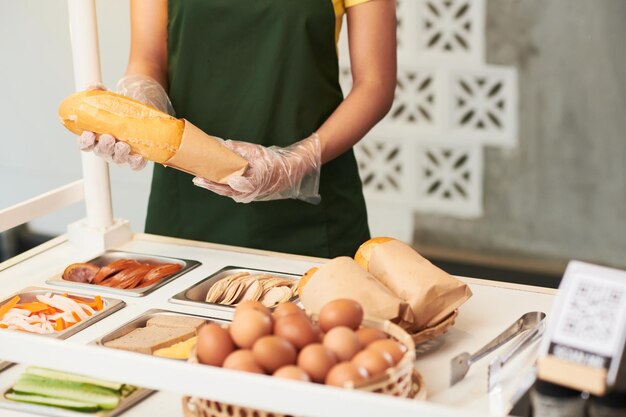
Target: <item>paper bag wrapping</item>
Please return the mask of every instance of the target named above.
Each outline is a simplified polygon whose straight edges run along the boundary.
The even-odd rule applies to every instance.
[[[321,266],[302,289],[300,298],[307,311],[317,314],[325,304],[335,299],[344,298],[355,300],[360,303],[363,308],[365,316],[397,321],[412,318],[407,305],[349,257],[338,257]]]
[[[467,285],[434,265],[409,246],[397,240],[393,240],[376,245],[372,250],[367,270],[397,296],[408,303],[413,313],[413,325],[411,330],[418,331],[424,328],[433,326],[440,322],[468,299],[473,294]]]
[[[181,140],[180,146],[174,155],[165,162],[164,165],[216,182],[226,184],[229,176],[236,175],[242,175],[247,167],[247,162],[245,159],[224,146],[220,141],[204,132],[185,119],[185,124]]]

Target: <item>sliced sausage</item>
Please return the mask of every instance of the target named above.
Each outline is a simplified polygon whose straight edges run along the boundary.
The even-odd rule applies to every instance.
[[[137,288],[142,288],[156,283],[162,279],[179,271],[183,268],[180,264],[173,263],[169,263],[154,267],[148,272],[139,284]]]
[[[138,261],[130,259],[120,259],[109,264],[101,268],[94,278],[93,283],[97,285],[103,285],[104,282],[109,279],[114,275],[130,267],[136,267],[141,265]]]
[[[67,281],[82,283],[91,283],[94,279],[98,272],[99,272],[100,268],[92,264],[88,263],[75,263],[68,266],[64,271],[62,275],[62,278]]]
[[[105,285],[115,288],[124,289],[131,289],[137,286],[145,276],[153,267],[145,264],[137,265],[139,266],[127,268],[119,272],[109,279],[105,281]]]

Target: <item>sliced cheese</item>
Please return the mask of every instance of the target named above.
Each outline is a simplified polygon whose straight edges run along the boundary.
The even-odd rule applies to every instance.
[[[173,359],[183,359],[185,360],[189,358],[191,351],[195,345],[198,337],[193,337],[185,341],[177,343],[169,347],[156,350],[153,354],[155,356]]]

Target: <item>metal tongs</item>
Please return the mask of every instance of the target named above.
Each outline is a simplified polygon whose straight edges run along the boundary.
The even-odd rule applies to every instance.
[[[501,357],[499,364],[491,364],[494,366],[493,373],[496,378],[499,372],[495,371],[496,367],[501,367],[525,347],[540,336],[539,331],[543,333],[545,313],[541,312],[530,312],[523,315],[510,326],[479,350],[472,355],[465,351],[451,360],[451,371],[450,382],[452,386],[462,380],[468,372],[471,365],[475,363],[493,351],[524,332],[530,330],[509,352]]]
[[[523,336],[506,352],[493,358],[488,368],[488,391],[490,391],[499,383],[502,367],[505,365],[527,347],[542,336],[545,330],[545,321],[543,319],[532,328]]]

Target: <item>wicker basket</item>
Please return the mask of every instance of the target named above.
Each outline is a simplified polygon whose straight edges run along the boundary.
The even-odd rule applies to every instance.
[[[356,389],[407,398],[416,398],[423,399],[425,395],[424,385],[420,375],[414,368],[415,356],[415,345],[411,336],[398,326],[388,321],[372,319],[363,319],[363,325],[381,330],[400,342],[408,348],[406,353],[397,365],[388,369],[384,374],[355,385],[348,383],[343,387],[349,389]],[[183,401],[183,411],[187,417],[290,417],[285,415],[247,408],[204,399],[185,397]],[[198,363],[194,350],[190,358],[190,362]]]
[[[219,402],[194,398],[185,396],[182,401],[183,412],[186,417],[281,417],[293,417],[291,416],[268,412],[232,405],[227,405]],[[416,371],[414,371],[412,381],[412,387],[410,392],[408,398],[418,400],[425,401],[427,396],[426,389],[421,375]]]
[[[445,333],[454,325],[456,317],[458,316],[458,310],[454,310],[453,312],[440,322],[434,326],[422,330],[416,333],[411,334],[411,337],[416,346],[417,345],[431,341],[436,338],[437,338]]]

